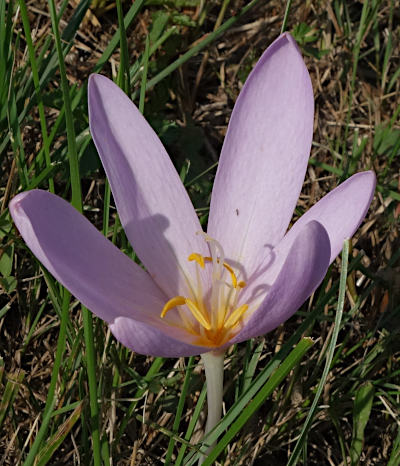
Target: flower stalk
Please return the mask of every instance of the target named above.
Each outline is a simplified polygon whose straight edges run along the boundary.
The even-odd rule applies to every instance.
[[[216,351],[201,354],[201,358],[204,365],[207,384],[207,396],[208,414],[205,431],[205,436],[217,425],[221,418],[223,397],[223,386],[224,364],[224,352],[217,352]]]
[[[225,351],[211,351],[200,355],[204,366],[207,385],[207,418],[204,436],[211,432],[221,419],[223,398],[224,359]],[[202,455],[199,460],[199,466],[201,465],[214,445],[214,444],[207,446],[206,455]]]

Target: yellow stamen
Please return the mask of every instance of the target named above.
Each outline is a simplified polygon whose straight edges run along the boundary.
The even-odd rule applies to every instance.
[[[195,253],[189,254],[188,261],[195,261],[199,264],[202,269],[204,269],[205,263],[205,259],[201,254]]]
[[[241,280],[238,284],[238,287],[243,288],[247,286],[246,282],[242,281]]]
[[[249,306],[246,304],[244,304],[232,312],[232,313],[226,321],[225,320],[224,327],[226,329],[231,328],[235,326],[239,321],[247,310]]]
[[[225,262],[224,261],[223,265],[225,268],[230,274],[232,282],[233,287],[236,288],[237,288],[238,285],[237,278],[232,268]]]
[[[161,313],[161,318],[163,318],[166,314],[169,311],[177,306],[180,306],[186,304],[186,300],[187,299],[182,296],[176,296],[168,301],[164,306]]]
[[[198,306],[191,300],[182,296],[176,296],[168,301],[164,306],[161,313],[161,319],[165,316],[167,312],[174,308],[178,306],[186,305],[189,309],[195,318],[202,326],[208,330],[211,330],[211,325],[207,317],[203,315]]]
[[[193,315],[198,321],[205,329],[209,330],[211,329],[211,325],[208,319],[203,315],[198,307],[194,302],[187,298],[186,300],[186,304],[189,309],[192,313]]]

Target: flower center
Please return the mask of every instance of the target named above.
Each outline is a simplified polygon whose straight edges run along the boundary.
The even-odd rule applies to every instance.
[[[196,262],[196,271],[197,285],[192,299],[182,296],[176,296],[169,300],[164,306],[161,313],[162,318],[171,310],[176,308],[179,313],[183,326],[187,331],[196,337],[194,344],[219,347],[234,336],[237,332],[248,308],[248,304],[238,305],[239,292],[247,285],[244,281],[240,280],[231,265],[226,262],[224,252],[220,243],[205,233],[201,232],[209,246],[211,257],[195,253],[189,255],[188,260]],[[207,263],[212,264],[212,273],[211,286],[206,295],[204,293],[199,268],[204,269]]]

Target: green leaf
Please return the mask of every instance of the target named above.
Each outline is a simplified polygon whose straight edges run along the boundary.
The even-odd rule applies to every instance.
[[[0,278],[0,283],[1,287],[5,290],[6,293],[12,293],[16,288],[17,284],[17,280],[15,277],[11,276],[6,276],[8,277],[4,277]]]
[[[304,23],[300,23],[294,27],[292,34],[295,39],[299,44],[303,45],[307,43],[312,43],[318,40],[318,36],[319,36],[318,32],[316,29],[312,29],[311,27]]]
[[[388,153],[397,143],[400,138],[400,130],[396,129],[392,129],[387,126],[380,125],[376,127],[373,144],[374,151],[379,155],[383,155]]]
[[[353,435],[350,450],[351,466],[358,465],[360,458],[364,442],[364,431],[370,417],[372,408],[375,389],[371,382],[366,382],[357,390],[354,402],[353,413]]]
[[[151,28],[149,33],[149,37],[150,43],[155,43],[161,36],[167,24],[170,16],[168,12],[161,10],[157,10],[152,16],[152,23]]]
[[[11,244],[1,249],[0,254],[0,274],[4,277],[9,277],[11,273],[12,269],[14,252],[14,244]]]

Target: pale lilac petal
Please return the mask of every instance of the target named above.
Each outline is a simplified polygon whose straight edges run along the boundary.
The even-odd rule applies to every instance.
[[[354,175],[326,195],[300,218],[289,231],[287,236],[292,239],[298,234],[299,229],[312,220],[316,220],[323,225],[328,233],[331,245],[331,252],[330,263],[334,260],[341,250],[345,239],[352,237],[364,218],[373,198],[376,184],[376,179],[375,174],[371,171],[366,171]]]
[[[330,251],[330,244],[328,234],[322,225],[315,221],[311,221],[300,229],[288,252],[285,247],[282,254],[286,256],[283,264],[280,268],[279,273],[273,283],[267,283],[268,293],[258,308],[251,316],[240,332],[231,340],[230,344],[240,342],[269,332],[291,317],[323,280],[329,265]],[[281,264],[281,259],[277,259],[277,263]]]
[[[135,251],[157,284],[170,296],[187,293],[186,283],[182,280],[182,276],[188,276],[189,265],[186,258],[193,252],[208,254],[204,240],[196,234],[201,227],[187,193],[170,159],[158,137],[131,101],[112,81],[100,75],[91,75],[88,92],[90,127],[93,138],[107,175],[124,229]]]
[[[313,93],[310,78],[299,50],[292,37],[285,33],[276,40],[265,52],[247,79],[233,110],[222,151],[212,194],[208,232],[223,244],[227,258],[241,263],[247,271],[252,270],[265,259],[265,255],[281,240],[288,226],[302,186],[312,141],[313,125]]]
[[[109,326],[115,337],[125,346],[138,353],[155,356],[168,357],[178,357],[198,355],[211,350],[211,348],[201,346],[197,346],[190,344],[187,334],[176,332],[183,339],[179,340],[172,337],[174,336],[167,336],[156,327],[124,317],[119,317]]]
[[[9,208],[14,221],[21,235],[34,254],[53,275],[60,282],[87,307],[99,317],[109,323],[119,316],[138,318],[147,321],[151,319],[159,319],[159,315],[166,301],[166,297],[145,271],[119,250],[109,241],[82,215],[63,199],[41,190],[33,190],[18,195],[11,202]]]

